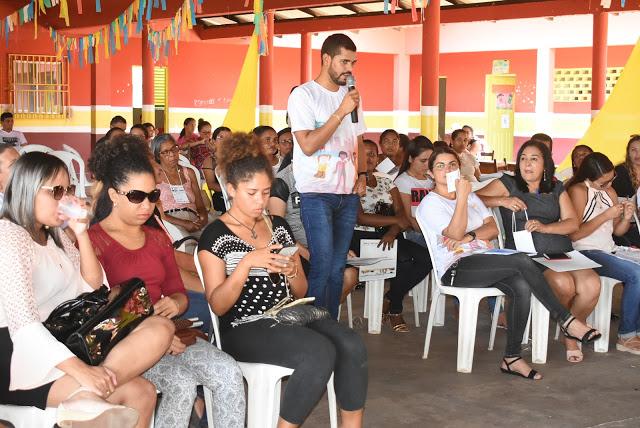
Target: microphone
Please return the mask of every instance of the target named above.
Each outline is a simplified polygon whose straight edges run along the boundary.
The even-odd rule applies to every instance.
[[[349,91],[355,89],[355,80],[354,75],[350,74],[347,76],[346,83]],[[351,119],[352,123],[358,123],[358,114],[357,110],[358,108],[356,105],[356,107],[351,113]]]

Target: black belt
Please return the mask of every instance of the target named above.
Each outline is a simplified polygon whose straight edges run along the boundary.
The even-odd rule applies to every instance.
[[[164,211],[165,214],[169,214],[177,212],[188,212],[192,213],[197,216],[198,216],[198,213],[192,209],[190,208],[188,208],[184,207],[186,208],[173,209]]]

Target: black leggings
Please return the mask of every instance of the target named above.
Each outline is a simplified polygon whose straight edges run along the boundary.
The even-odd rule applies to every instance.
[[[280,324],[272,320],[265,319],[233,327],[222,334],[223,350],[239,361],[272,364],[295,369],[287,383],[281,405],[280,416],[289,423],[302,424],[326,390],[327,383],[333,371],[337,400],[343,410],[352,411],[362,409],[365,403],[368,383],[368,371],[367,352],[361,337],[352,330],[331,319],[317,321],[304,327]]]
[[[390,279],[390,287],[385,296],[391,303],[390,308],[390,312],[394,314],[399,314],[403,312],[403,299],[412,288],[425,278],[432,268],[430,258],[426,248],[416,243],[405,239],[400,234],[397,238],[397,265],[396,276]],[[359,256],[360,246],[360,240],[365,239],[380,239],[383,234],[379,232],[355,230],[352,239],[350,248]]]
[[[510,300],[510,304],[506,306],[508,327],[507,334],[507,344],[505,352],[505,357],[512,357],[519,356],[521,349],[521,343],[529,314],[531,293],[550,311],[550,318],[562,323],[566,322],[571,315],[567,309],[561,305],[551,290],[536,262],[523,253],[505,256],[476,254],[462,258],[444,273],[442,280],[443,285],[448,286],[478,288],[495,287],[504,293]]]

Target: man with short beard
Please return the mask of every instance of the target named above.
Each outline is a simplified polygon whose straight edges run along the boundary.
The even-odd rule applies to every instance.
[[[310,251],[310,271],[308,281],[308,296],[315,297],[316,305],[326,307],[336,319],[342,289],[343,275],[348,249],[356,222],[360,194],[366,191],[366,163],[364,159],[363,135],[366,129],[360,104],[360,96],[357,89],[347,87],[347,78],[351,76],[356,60],[356,46],[350,38],[343,34],[333,34],[324,41],[321,51],[322,67],[319,75],[315,80],[302,84],[293,90],[288,101],[288,111],[294,138],[293,169],[297,189],[300,194],[301,215]],[[355,109],[359,120],[355,121],[349,116]]]

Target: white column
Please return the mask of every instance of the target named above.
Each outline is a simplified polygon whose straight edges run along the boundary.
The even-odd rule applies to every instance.
[[[542,47],[537,49],[536,91],[535,114],[536,112],[536,127],[535,132],[543,132],[552,135],[551,125],[552,127],[553,103],[553,82],[555,63],[555,49],[547,47]]]
[[[394,129],[400,133],[407,133],[409,130],[409,101],[410,61],[410,55],[402,53],[394,55],[393,100],[393,123]]]

